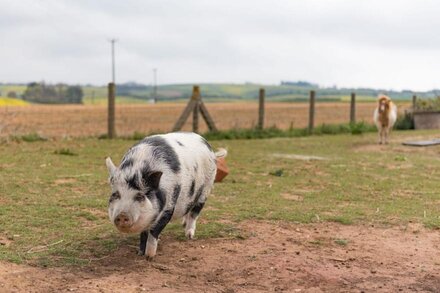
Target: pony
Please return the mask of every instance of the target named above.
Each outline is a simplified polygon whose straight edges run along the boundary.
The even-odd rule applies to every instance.
[[[395,123],[397,119],[397,107],[391,100],[388,96],[384,95],[378,95],[378,104],[374,112],[374,122],[378,129],[379,133],[379,139],[378,144],[388,144],[388,138],[389,134]]]

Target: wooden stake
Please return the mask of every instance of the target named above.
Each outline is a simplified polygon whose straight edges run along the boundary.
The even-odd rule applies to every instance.
[[[194,133],[198,133],[199,131],[199,99],[195,100],[195,103],[193,107],[193,117],[192,130]]]
[[[199,105],[200,111],[210,131],[214,132],[218,131],[215,125],[214,121],[210,115],[205,105],[202,100],[200,100]]]
[[[258,129],[262,130],[264,127],[264,119],[265,111],[264,107],[265,99],[265,92],[264,88],[260,88],[259,93],[259,106],[258,125]]]
[[[200,96],[199,86],[194,86],[193,89],[192,95],[190,101],[187,105],[187,106],[184,110],[179,118],[173,128],[173,131],[180,131],[183,126],[188,118],[190,114],[194,109],[194,108],[197,103]]]
[[[109,83],[108,86],[108,138],[112,139],[116,137],[115,126],[115,84],[113,83]]]
[[[193,132],[199,132],[199,117],[198,113],[200,112],[203,118],[206,122],[210,131],[218,131],[213,120],[208,111],[201,98],[199,86],[194,86],[192,96],[189,102],[179,118],[171,131],[178,131],[182,128],[189,116],[192,111],[193,113]]]
[[[356,97],[355,93],[351,93],[350,110],[350,123],[353,124],[356,122],[355,111],[356,110],[355,107],[355,95]]]
[[[310,97],[309,114],[309,121],[308,130],[309,134],[311,134],[313,130],[314,126],[315,107],[315,91],[311,90],[313,91],[310,91]]]

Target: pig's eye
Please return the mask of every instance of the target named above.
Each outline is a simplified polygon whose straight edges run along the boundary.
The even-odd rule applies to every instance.
[[[120,199],[120,195],[119,192],[114,192],[113,194],[112,192],[111,198],[110,196],[109,202],[111,202],[115,200]]]
[[[137,194],[134,199],[134,200],[140,202],[145,200],[145,195],[138,193],[140,194]]]

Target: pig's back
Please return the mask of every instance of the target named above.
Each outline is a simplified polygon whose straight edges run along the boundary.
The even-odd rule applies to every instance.
[[[197,134],[188,132],[176,132],[157,136],[164,139],[166,142],[174,151],[178,160],[179,172],[168,172],[162,176],[161,185],[170,192],[179,186],[180,192],[175,204],[173,218],[181,217],[188,212],[188,207],[190,207],[199,196],[207,196],[212,188],[214,182],[216,170],[216,159],[215,154],[209,144],[204,138]],[[169,164],[173,165],[170,161]]]

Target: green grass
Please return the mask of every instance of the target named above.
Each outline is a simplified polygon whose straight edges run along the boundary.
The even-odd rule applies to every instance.
[[[440,146],[425,148],[405,147],[397,143],[380,147],[375,144],[377,138],[375,132],[361,135],[346,134],[252,140],[220,140],[211,142],[214,147],[226,147],[229,152],[227,159],[231,172],[223,183],[217,184],[202,213],[196,236],[200,238],[223,238],[240,239],[248,237],[249,231],[240,230],[240,222],[246,220],[282,221],[309,223],[324,221],[335,222],[347,225],[402,225],[411,222],[423,223],[427,228],[440,229],[440,160],[436,159],[440,151]],[[9,244],[0,246],[0,259],[20,263],[24,262],[42,266],[87,265],[93,260],[104,257],[122,245],[136,245],[137,237],[118,234],[108,220],[107,203],[110,191],[107,182],[107,171],[103,159],[109,155],[118,163],[124,153],[136,141],[127,139],[107,140],[84,138],[78,139],[25,142],[21,140],[0,143],[0,242],[9,239]],[[419,138],[424,139],[437,137],[438,131],[403,131],[392,133],[393,139],[399,140]],[[179,223],[173,223],[165,229],[164,236],[181,240],[185,237]],[[298,160],[300,155],[319,157],[323,159]],[[78,155],[59,155],[59,153],[73,153]]]
[[[280,129],[275,127],[267,128],[261,130],[256,128],[250,129],[233,129],[224,131],[210,132],[205,133],[204,137],[209,140],[216,140],[247,139],[277,138],[286,137],[302,137],[311,135],[338,134],[348,133],[355,134],[359,134],[376,131],[375,126],[362,122],[350,124],[323,124],[318,126],[313,129],[312,133],[309,133],[307,129],[303,128],[292,128],[285,130]]]
[[[344,239],[336,239],[335,238],[334,243],[341,246],[347,246],[349,242],[348,240]]]
[[[54,154],[63,155],[72,156],[76,156],[79,155],[71,150],[72,149],[66,148],[62,148],[57,150],[56,151],[55,149]]]
[[[14,135],[13,140],[17,141],[32,142],[41,141],[45,141],[48,139],[42,136],[37,133],[29,133],[31,134],[27,134],[19,136],[15,136]]]

